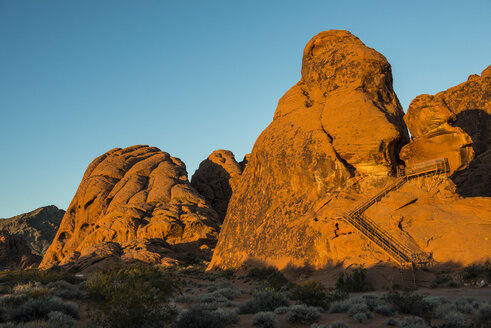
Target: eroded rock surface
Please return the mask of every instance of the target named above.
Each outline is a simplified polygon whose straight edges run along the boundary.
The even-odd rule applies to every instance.
[[[383,176],[391,174],[397,162],[397,154],[408,138],[401,107],[392,88],[391,68],[385,57],[365,45],[348,31],[332,31],[319,33],[306,46],[303,57],[301,80],[286,93],[280,100],[272,122],[261,134],[255,144],[246,167],[234,189],[220,237],[210,268],[228,268],[238,266],[249,258],[303,265],[323,266],[331,260],[329,255],[317,247],[326,243],[319,231],[309,225],[312,218],[305,215],[318,203],[336,195],[352,177],[369,174]]]
[[[404,118],[413,138],[411,142],[403,147],[400,155],[403,160],[410,164],[444,156],[449,159],[451,173],[457,173],[454,180],[464,196],[491,196],[491,165],[488,160],[491,142],[491,65],[479,75],[471,75],[467,81],[433,96],[429,95],[422,95],[415,98],[412,102]]]
[[[213,247],[218,233],[219,221],[216,213],[199,193],[188,183],[185,165],[178,159],[154,147],[142,146],[133,146],[123,149],[114,149],[97,158],[90,164],[74,197],[65,215],[54,240],[43,259],[41,266],[45,267],[57,264],[86,268],[95,263],[108,258],[126,262],[136,260],[147,262],[164,264],[175,261],[179,256],[173,249],[177,250],[183,254],[190,252],[199,256],[208,256],[200,249]]]
[[[0,229],[7,230],[11,234],[22,236],[29,246],[34,254],[43,256],[53,240],[64,215],[65,211],[60,209],[53,205],[39,208],[33,211],[15,216],[7,219],[0,219]]]
[[[32,253],[30,248],[22,236],[12,235],[7,230],[0,230],[0,269],[22,269],[37,265],[41,261],[41,257]]]
[[[243,170],[243,166],[235,160],[233,153],[227,150],[216,150],[208,158],[201,163],[198,169],[192,177],[191,183],[194,188],[209,201],[218,214],[222,222],[226,214],[229,201],[237,179],[241,174]]]

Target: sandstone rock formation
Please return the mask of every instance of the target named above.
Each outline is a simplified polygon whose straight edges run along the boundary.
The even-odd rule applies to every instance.
[[[58,209],[55,205],[42,207],[28,213],[21,214],[7,219],[0,219],[0,230],[7,230],[10,234],[22,236],[32,250],[33,253],[38,255],[43,256],[54,238],[65,212],[64,210]]]
[[[65,215],[54,240],[43,259],[41,266],[45,267],[57,264],[73,266],[82,269],[102,261],[140,261],[166,264],[175,262],[179,255],[188,252],[204,257],[216,241],[219,224],[217,214],[189,183],[185,166],[181,161],[154,147],[142,146],[133,146],[123,149],[114,149],[97,158],[90,164],[74,197]]]
[[[201,163],[198,169],[192,177],[191,184],[198,192],[206,198],[218,214],[221,221],[223,221],[227,211],[228,204],[234,188],[235,182],[241,174],[243,170],[241,163],[237,163],[232,152],[227,150],[216,150],[208,158]]]
[[[0,230],[0,270],[7,269],[22,269],[37,265],[41,261],[41,257],[33,254],[32,253],[30,248],[22,236],[12,235],[7,230]]]
[[[462,194],[469,196],[480,195],[491,195],[491,165],[489,159],[491,152],[491,65],[479,75],[471,75],[466,82],[439,93],[434,96],[422,95],[415,98],[411,104],[404,118],[414,139],[401,150],[401,158],[409,163],[413,163],[439,157],[448,157],[452,173],[460,171],[454,178]],[[483,163],[488,163],[486,167]],[[467,169],[472,165],[472,169]]]
[[[310,227],[310,222],[305,215],[320,201],[328,199],[344,188],[350,177],[369,174],[384,176],[391,174],[398,162],[397,155],[402,145],[408,141],[408,135],[403,119],[403,112],[392,87],[392,78],[390,65],[384,57],[373,49],[367,47],[356,37],[346,31],[329,31],[320,33],[309,42],[304,50],[301,80],[280,99],[273,121],[259,137],[254,146],[247,165],[234,190],[216,250],[210,267],[227,268],[237,266],[249,258],[254,257],[270,261],[320,266],[328,263],[329,256],[318,251],[316,244],[325,243],[319,231]]]
[[[301,80],[280,99],[273,121],[257,139],[246,168],[236,182],[216,249],[208,269],[225,269],[238,267],[249,261],[273,265],[281,269],[288,265],[320,268],[338,264],[371,266],[392,261],[384,251],[341,218],[397,179],[391,176],[398,162],[398,153],[408,140],[402,112],[393,90],[390,67],[385,58],[346,31],[327,31],[315,36],[307,45],[304,52]],[[464,265],[483,261],[490,257],[491,199],[484,197],[462,199],[456,191],[460,187],[444,176],[436,175],[411,179],[372,205],[365,212],[377,225],[398,241],[432,255],[434,260]],[[490,101],[486,69],[480,78],[472,76],[470,84],[463,84],[435,96],[420,96],[412,104],[405,121],[412,127],[414,141],[402,149],[402,156],[410,164],[446,155],[458,149],[452,156],[448,155],[453,171],[464,168],[483,168],[487,163],[472,161],[473,153],[487,156],[489,121],[480,119],[479,123],[470,119],[462,120],[471,107],[482,108],[477,112],[482,116]],[[436,137],[431,141],[440,144],[441,153],[424,153],[427,149],[414,143]],[[473,174],[468,173],[464,181]]]

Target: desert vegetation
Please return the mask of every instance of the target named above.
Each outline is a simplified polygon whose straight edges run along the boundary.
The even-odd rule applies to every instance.
[[[198,264],[168,269],[150,265],[136,264],[115,267],[86,276],[76,275],[60,270],[7,271],[0,273],[0,328],[79,327],[173,327],[177,328],[274,327],[302,326],[314,328],[349,327],[353,325],[407,327],[488,327],[491,323],[491,302],[465,297],[452,300],[446,298],[413,291],[394,290],[365,292],[369,287],[363,285],[363,271],[353,271],[343,274],[343,283],[338,282],[335,289],[328,289],[319,281],[308,279],[297,283],[290,281],[279,271],[268,267],[256,268],[245,274],[207,273]]]

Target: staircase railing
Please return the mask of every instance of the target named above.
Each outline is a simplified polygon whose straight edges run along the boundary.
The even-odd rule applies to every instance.
[[[354,227],[370,240],[380,247],[386,253],[398,263],[402,266],[413,265],[420,265],[428,262],[431,257],[419,249],[411,249],[397,240],[374,222],[374,221],[364,214],[366,210],[381,199],[390,192],[400,187],[411,178],[424,175],[429,175],[445,173],[449,171],[449,166],[447,158],[438,158],[438,159],[416,164],[405,169],[405,174],[391,184],[357,207],[346,216],[342,218]]]

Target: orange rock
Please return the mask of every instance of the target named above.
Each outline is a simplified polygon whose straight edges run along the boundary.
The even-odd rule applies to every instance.
[[[237,163],[232,152],[227,150],[216,150],[208,158],[201,163],[198,169],[192,177],[191,183],[194,188],[209,201],[218,214],[222,222],[226,214],[228,205],[236,180],[241,174],[243,170],[242,162]]]
[[[386,59],[376,51],[367,47],[356,37],[346,31],[327,31],[317,35],[308,43],[304,51],[301,80],[286,93],[280,100],[272,122],[261,134],[255,144],[246,167],[236,184],[210,268],[228,268],[238,266],[249,258],[254,258],[278,265],[285,264],[324,266],[332,260],[332,251],[329,244],[317,227],[311,225],[313,218],[306,214],[321,201],[327,202],[346,186],[348,180],[354,176],[370,174],[384,176],[391,173],[397,163],[397,155],[401,147],[408,139],[402,109],[392,88],[391,68]],[[334,224],[329,231],[335,230]]]
[[[169,249],[180,243],[195,243],[194,251],[201,255],[199,247],[204,244],[214,245],[218,232],[219,223],[216,213],[205,200],[188,182],[185,165],[178,159],[154,147],[142,146],[134,146],[123,149],[114,149],[97,158],[90,164],[74,197],[64,217],[54,240],[43,259],[41,266],[46,267],[58,264],[87,268],[94,259],[109,258],[126,261],[135,260],[162,263],[165,254],[173,253]],[[141,253],[136,254],[134,249],[141,249]],[[154,238],[161,242],[153,242]],[[140,241],[137,247],[136,240]]]
[[[448,158],[452,173],[456,173],[454,180],[462,194],[467,196],[486,195],[491,195],[491,167],[485,159],[489,157],[491,141],[491,65],[479,75],[471,75],[467,81],[433,96],[423,95],[416,97],[412,102],[404,119],[412,134],[413,140],[401,149],[400,158],[410,164],[440,157]]]

